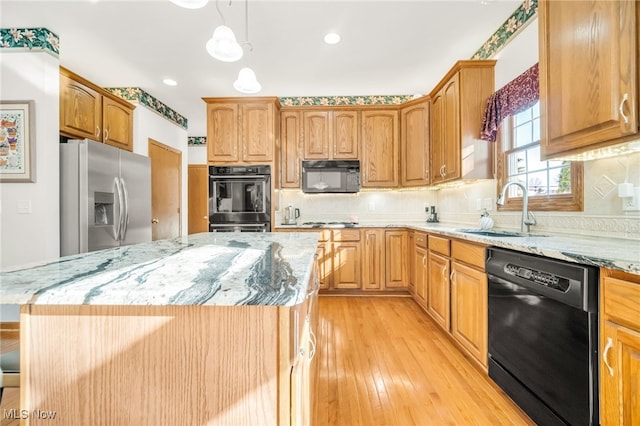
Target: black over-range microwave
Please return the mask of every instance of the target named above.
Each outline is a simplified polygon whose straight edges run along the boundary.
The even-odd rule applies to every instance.
[[[357,160],[333,161],[326,161],[302,161],[302,188],[304,193],[354,193],[360,191],[360,162]]]

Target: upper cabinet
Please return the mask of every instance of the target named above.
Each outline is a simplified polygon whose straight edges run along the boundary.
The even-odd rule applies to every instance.
[[[207,104],[207,151],[209,163],[258,163],[265,164],[273,162],[275,149],[279,144],[278,140],[280,125],[279,113],[280,105],[277,98],[202,98]]]
[[[361,111],[361,187],[398,187],[398,154],[399,150],[398,111],[394,109],[371,109]]]
[[[457,62],[431,93],[430,137],[431,167],[431,183],[435,184],[460,179],[484,179],[493,177],[493,145],[480,139],[480,128],[488,97],[494,92],[494,72],[495,60],[464,60]]]
[[[639,41],[638,22],[640,15],[638,4],[633,0],[607,1],[556,1],[541,0],[539,4],[539,65],[541,120],[541,144],[542,156],[547,159],[577,154],[593,149],[620,143],[638,137],[638,63]]]
[[[280,188],[299,188],[301,183],[301,120],[301,113],[297,111],[282,111],[280,121],[281,142],[280,161]]]
[[[60,133],[64,136],[72,138],[85,138],[99,141],[129,151],[133,151],[133,111],[135,107],[128,102],[108,92],[65,68],[60,67]]]
[[[358,135],[359,127],[357,111],[343,110],[307,110],[302,113],[303,126],[304,160],[327,160],[358,159]]]
[[[429,98],[423,98],[403,105],[401,112],[401,160],[400,164],[401,176],[401,184],[403,187],[414,186],[425,186],[429,184],[429,142],[430,138],[429,127]]]

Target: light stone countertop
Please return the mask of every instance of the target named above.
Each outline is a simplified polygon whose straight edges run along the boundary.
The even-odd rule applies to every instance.
[[[131,305],[213,305],[228,306],[251,305],[274,306],[294,306],[305,300],[315,261],[315,254],[319,234],[307,232],[291,233],[210,233],[206,232],[168,240],[163,240],[64,257],[56,261],[26,268],[0,272],[0,304]]]
[[[354,228],[401,227],[428,232],[437,233],[447,236],[469,241],[548,257],[571,262],[619,270],[636,274],[640,274],[640,240],[594,237],[589,236],[560,234],[555,235],[533,233],[525,237],[503,236],[497,237],[472,234],[462,232],[458,229],[470,229],[474,226],[470,226],[419,222],[392,222],[388,223],[372,222],[359,222]],[[279,231],[302,229],[320,229],[299,225],[279,225],[274,228]]]

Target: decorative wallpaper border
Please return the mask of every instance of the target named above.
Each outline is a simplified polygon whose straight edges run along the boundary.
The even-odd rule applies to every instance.
[[[196,137],[188,137],[188,145],[193,146],[205,146],[207,138],[204,136],[198,136]]]
[[[341,105],[345,106],[354,105],[358,106],[367,105],[398,105],[404,103],[413,99],[413,95],[394,95],[374,96],[341,96],[305,97],[283,97],[279,98],[281,104],[288,107],[295,106],[336,106]]]
[[[43,50],[53,54],[59,57],[59,52],[60,44],[58,35],[45,28],[14,28],[8,29],[4,28],[0,28],[0,48],[13,48],[33,50],[34,49]]]
[[[488,59],[492,57],[512,40],[530,19],[537,15],[538,5],[538,0],[525,0],[514,12],[483,45],[474,54],[471,59],[477,60]]]
[[[183,116],[139,87],[121,87],[119,88],[105,88],[107,91],[128,101],[136,102],[143,105],[156,112],[168,120],[185,129],[188,127],[188,120]]]

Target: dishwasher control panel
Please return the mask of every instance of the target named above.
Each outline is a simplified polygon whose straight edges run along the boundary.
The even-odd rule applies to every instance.
[[[531,281],[538,284],[564,292],[568,290],[570,283],[568,279],[552,274],[524,267],[511,263],[507,263],[504,267],[504,272],[507,274]]]

